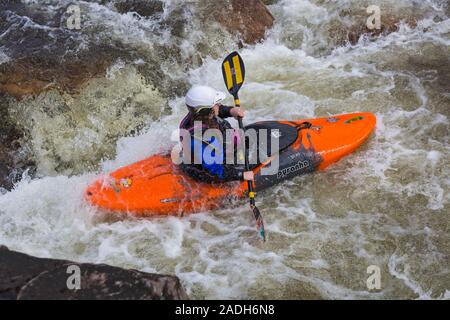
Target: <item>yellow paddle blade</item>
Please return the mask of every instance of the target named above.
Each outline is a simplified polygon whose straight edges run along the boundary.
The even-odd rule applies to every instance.
[[[222,65],[222,70],[225,83],[228,90],[235,98],[238,96],[238,92],[243,84],[245,79],[245,68],[244,63],[241,57],[236,51],[226,57]]]
[[[225,82],[228,90],[230,91],[233,87],[233,83],[231,67],[229,61],[225,61],[223,64],[224,76]]]

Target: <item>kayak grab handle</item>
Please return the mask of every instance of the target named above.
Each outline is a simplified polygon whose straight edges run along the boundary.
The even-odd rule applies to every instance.
[[[306,129],[310,129],[312,127],[312,123],[308,122],[304,122],[298,125],[296,125],[296,128],[298,131]]]

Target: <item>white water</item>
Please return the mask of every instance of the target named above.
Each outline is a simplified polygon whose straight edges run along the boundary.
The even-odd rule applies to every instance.
[[[244,202],[213,212],[207,212],[183,218],[131,219],[119,221],[104,216],[83,202],[83,190],[97,175],[87,168],[84,174],[69,177],[58,171],[55,161],[39,143],[45,133],[57,136],[61,125],[44,118],[34,129],[34,142],[38,155],[39,172],[45,177],[33,180],[23,179],[12,191],[0,196],[0,243],[13,249],[40,256],[109,264],[151,272],[177,274],[192,298],[440,298],[447,299],[450,288],[449,203],[450,172],[449,109],[450,83],[441,83],[449,69],[450,20],[434,21],[429,17],[444,16],[436,2],[422,2],[418,10],[416,1],[377,1],[398,15],[406,8],[423,12],[425,16],[414,30],[405,25],[396,32],[374,41],[362,39],[356,46],[332,48],[327,30],[343,9],[358,10],[362,2],[340,1],[326,2],[285,0],[270,7],[277,21],[266,42],[241,51],[247,70],[247,80],[240,96],[247,113],[246,122],[271,119],[296,119],[369,110],[378,116],[377,133],[357,152],[322,173],[298,178],[260,194],[258,204],[264,216],[269,239],[264,245],[257,240],[250,212]],[[102,171],[109,171],[169,148],[168,139],[177,127],[185,112],[182,98],[169,101],[170,113],[149,124],[145,134],[119,139],[113,159],[101,161]],[[145,92],[143,102],[159,101],[131,67],[118,63],[101,87],[106,91],[105,106],[110,102],[107,97],[126,93],[126,87],[132,85],[136,92]],[[208,57],[201,67],[192,69],[185,75],[190,84],[206,84],[224,90],[220,70],[221,57]],[[66,144],[67,140],[50,139],[57,151],[71,159],[103,138],[91,137],[83,122],[77,122],[76,132],[84,144]],[[143,46],[147,45],[139,33],[148,28],[126,16],[113,35]],[[366,288],[367,269],[371,265],[380,266],[382,274],[382,290],[372,293]],[[114,130],[113,120],[98,116],[96,126],[106,130]],[[134,122],[131,113],[117,121],[119,125]],[[85,93],[74,99],[84,104],[93,95]],[[165,106],[161,103],[149,106],[156,114]],[[31,104],[50,103],[47,95]],[[92,15],[104,15],[107,10],[99,7]],[[78,168],[88,167],[80,158]],[[192,37],[199,37],[203,34],[197,31]],[[112,103],[113,110],[122,106]]]

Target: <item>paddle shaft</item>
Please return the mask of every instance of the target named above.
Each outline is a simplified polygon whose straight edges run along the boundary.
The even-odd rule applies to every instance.
[[[245,170],[246,172],[250,171],[249,162],[249,156],[247,146],[247,140],[245,136],[245,131],[242,118],[240,116],[238,119],[239,127],[244,133],[244,148]],[[250,201],[251,206],[254,207],[255,205],[255,196],[253,188],[253,184],[252,181],[247,181],[248,185],[248,189]],[[236,94],[235,99],[235,107],[240,108],[240,101],[238,95],[239,94]]]
[[[240,108],[240,101],[238,95],[240,89],[244,82],[245,76],[245,71],[244,62],[237,52],[233,52],[226,57],[222,65],[222,71],[225,83],[229,92],[234,96],[235,107]],[[248,187],[248,195],[251,208],[256,221],[257,230],[264,241],[266,240],[264,224],[262,216],[259,210],[256,206],[255,197],[255,193],[253,189],[253,181],[247,181]],[[244,134],[245,168],[245,172],[250,171],[249,162],[249,154],[247,146],[247,140],[245,135],[245,131],[242,118],[238,118],[239,127]]]

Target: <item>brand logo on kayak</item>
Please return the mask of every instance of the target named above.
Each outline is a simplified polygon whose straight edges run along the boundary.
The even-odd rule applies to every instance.
[[[124,178],[120,180],[120,185],[124,188],[130,188],[132,185],[132,179],[128,177],[126,178]]]
[[[120,192],[122,188],[127,189],[131,187],[133,182],[132,181],[131,177],[126,177],[121,179],[120,179],[118,183],[117,183],[115,179],[113,180],[109,183],[112,189],[117,193],[119,193]]]
[[[282,134],[279,130],[275,130],[271,132],[271,136],[276,139],[279,139],[282,135]]]
[[[180,200],[176,198],[169,198],[165,199],[161,199],[160,202],[163,203],[172,203],[179,202]]]
[[[296,164],[290,167],[288,167],[280,171],[277,176],[278,179],[282,179],[291,174],[293,174],[299,171],[307,168],[310,166],[310,162],[306,160],[302,161],[300,161]]]
[[[331,117],[332,118],[328,118],[327,121],[329,123],[335,123],[339,121],[340,120],[339,118]]]
[[[304,153],[302,152],[296,152],[296,153],[289,155],[289,158],[292,160],[294,160],[300,157],[303,157],[304,155]]]
[[[357,116],[357,117],[352,118],[348,120],[344,123],[349,124],[350,124],[354,122],[363,120],[365,118],[361,116]]]

